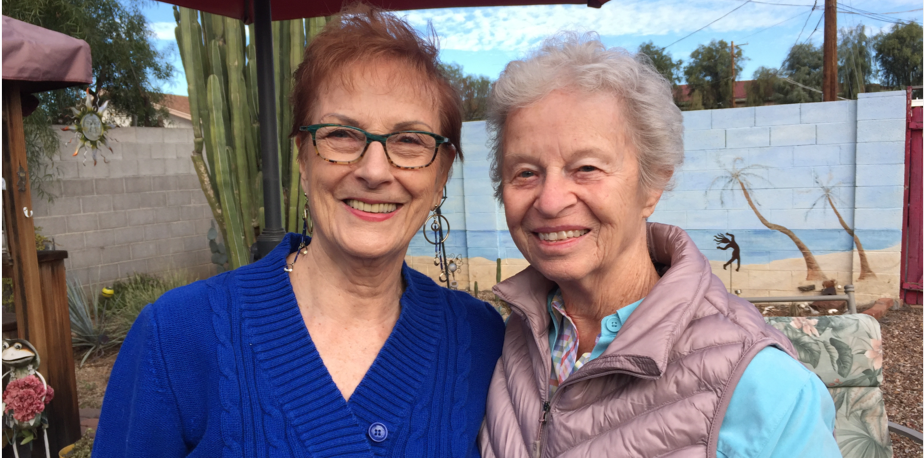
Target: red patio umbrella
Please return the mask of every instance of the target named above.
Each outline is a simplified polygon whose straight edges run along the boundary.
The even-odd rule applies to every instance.
[[[273,52],[271,20],[284,20],[331,15],[338,12],[349,1],[339,0],[157,0],[165,3],[239,19],[247,23],[253,22],[255,26],[255,43],[257,59],[257,75],[261,153],[263,172],[264,206],[265,226],[251,250],[252,258],[258,259],[270,252],[282,239],[285,234],[282,224],[278,154],[276,113],[274,93]],[[585,4],[591,7],[599,8],[609,0],[364,0],[369,4],[391,10],[400,10],[463,7],[532,5],[541,4]]]
[[[255,0],[215,0],[160,0],[167,3],[242,20],[246,23],[254,22],[256,8],[268,3],[271,10],[271,20],[275,21],[324,16],[335,14],[347,3],[342,0],[316,0],[312,1],[272,0],[270,2]],[[598,8],[609,0],[440,0],[393,0],[389,1],[377,0],[366,2],[390,10],[410,10],[457,7],[507,6],[549,4],[586,4],[590,7]]]

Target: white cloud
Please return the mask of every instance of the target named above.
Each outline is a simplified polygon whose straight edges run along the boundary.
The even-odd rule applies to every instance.
[[[533,47],[545,37],[560,30],[595,31],[603,36],[643,36],[686,35],[707,24],[741,5],[742,1],[666,0],[657,2],[637,0],[611,1],[598,10],[581,5],[563,5],[486,8],[468,8],[410,11],[407,18],[414,27],[422,28],[431,21],[440,38],[440,48],[467,51],[503,51],[522,52]],[[705,29],[712,32],[735,32],[753,30],[771,26],[800,11],[797,7],[783,7],[757,3],[747,5]],[[790,0],[784,3],[805,4],[806,10],[813,4],[813,0]]]
[[[154,38],[160,40],[164,40],[175,41],[176,39],[175,32],[176,22],[151,22],[149,24],[153,33]]]

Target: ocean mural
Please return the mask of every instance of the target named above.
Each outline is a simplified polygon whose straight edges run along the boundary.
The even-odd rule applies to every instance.
[[[685,112],[685,164],[675,173],[673,189],[665,193],[650,221],[676,225],[686,230],[730,291],[746,296],[792,296],[828,280],[840,285],[855,284],[859,303],[898,296],[904,168],[905,93],[900,91],[859,95],[859,100]],[[499,264],[501,278],[508,278],[528,265],[509,235],[502,206],[494,200],[490,180],[486,129],[483,122],[468,122],[463,125],[464,163],[454,165],[443,210],[452,227],[445,249],[461,259],[455,278],[458,288],[488,290],[496,281]],[[407,258],[408,264],[437,279],[439,272],[433,265],[434,247],[424,240],[422,232],[412,241]]]

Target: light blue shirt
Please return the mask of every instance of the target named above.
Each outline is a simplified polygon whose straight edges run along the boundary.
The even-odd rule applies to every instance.
[[[767,347],[759,352],[748,365],[734,390],[719,432],[716,456],[723,458],[787,458],[800,457],[823,458],[842,456],[834,437],[835,407],[831,396],[821,380],[799,362],[775,347]],[[602,319],[600,336],[588,360],[592,360],[604,352],[630,315],[643,301],[639,300]],[[550,346],[557,340],[560,324],[552,316],[554,325],[550,330]]]

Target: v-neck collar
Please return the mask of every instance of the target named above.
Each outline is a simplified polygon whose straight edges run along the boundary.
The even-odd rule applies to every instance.
[[[423,380],[433,365],[444,320],[438,288],[434,283],[416,282],[405,264],[401,270],[407,287],[401,298],[401,311],[394,328],[379,353],[347,403],[333,381],[313,343],[300,313],[288,275],[283,271],[286,256],[297,249],[300,238],[297,234],[289,234],[264,260],[239,269],[233,293],[240,304],[243,318],[244,336],[256,355],[259,370],[264,373],[271,386],[278,405],[312,456],[372,455],[372,446],[366,436],[369,425],[361,423],[361,417],[371,417],[387,426],[391,434],[400,434],[408,419],[408,410],[417,402],[416,395]]]

